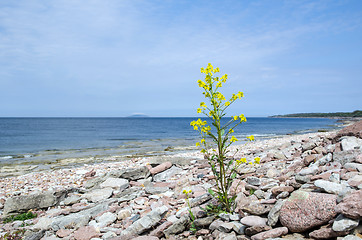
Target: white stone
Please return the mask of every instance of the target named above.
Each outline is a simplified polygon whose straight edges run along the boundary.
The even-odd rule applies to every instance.
[[[117,234],[111,231],[108,232],[107,231],[104,235],[103,233],[102,239],[107,239],[105,240],[110,239],[117,237]]]
[[[102,183],[100,185],[101,188],[112,188],[120,190],[122,190],[126,189],[129,185],[129,181],[127,179],[117,178],[113,178],[111,177],[107,179]]]
[[[358,137],[350,136],[344,136],[346,137],[342,137],[341,143],[341,147],[342,151],[355,150],[353,149],[361,148],[362,144],[362,139],[356,138]]]
[[[103,200],[107,199],[112,196],[113,190],[110,188],[105,188],[101,189],[96,189],[90,192],[83,195],[85,198],[92,202],[99,202]]]
[[[41,217],[36,224],[32,227],[33,229],[48,230],[50,227],[53,221],[53,219],[48,217]]]
[[[306,168],[302,169],[298,174],[303,176],[308,175],[313,175],[317,173],[318,171],[318,167],[317,165],[313,165],[313,166]]]
[[[117,217],[116,214],[109,212],[107,212],[102,215],[96,218],[97,223],[98,223],[97,225],[99,228],[107,226],[115,221],[116,221]]]
[[[82,170],[81,168],[79,171],[78,169],[75,173],[78,175],[83,175],[87,173],[89,171],[84,169]]]
[[[316,180],[314,183],[315,186],[320,188],[324,190],[324,191],[328,193],[339,194],[343,189],[343,185],[336,183],[324,180]]]
[[[347,218],[340,214],[335,220],[332,227],[333,231],[339,232],[352,230],[353,229],[358,226],[359,222],[359,220],[355,220]]]

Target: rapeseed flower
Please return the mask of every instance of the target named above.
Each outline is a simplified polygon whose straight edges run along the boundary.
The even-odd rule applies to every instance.
[[[230,140],[231,143],[238,141],[238,139],[234,136],[232,136]]]
[[[253,135],[251,135],[247,137],[250,141],[254,141],[255,139]]]

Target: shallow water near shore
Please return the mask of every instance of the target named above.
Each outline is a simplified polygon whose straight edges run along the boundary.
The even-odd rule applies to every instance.
[[[94,163],[108,161],[119,161],[124,159],[180,153],[196,149],[194,145],[198,138],[197,132],[193,130],[189,123],[196,118],[0,118],[0,165],[4,176],[12,174],[5,169],[11,166],[22,165],[24,169],[33,170],[49,169],[81,165],[88,163]],[[340,126],[335,119],[319,119],[299,118],[295,119],[275,118],[249,118],[246,123],[238,126],[235,130],[236,136],[242,139],[249,135],[253,134],[256,139],[261,139],[277,137],[281,135],[314,132],[320,129],[329,130]]]

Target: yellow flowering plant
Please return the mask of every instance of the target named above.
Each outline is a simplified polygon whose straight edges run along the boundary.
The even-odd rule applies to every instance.
[[[215,68],[209,63],[206,68],[201,68],[201,73],[205,73],[205,79],[197,81],[199,87],[203,89],[203,94],[208,104],[202,101],[197,109],[197,113],[201,113],[210,119],[213,130],[206,120],[199,119],[190,123],[193,128],[201,134],[201,140],[195,144],[203,148],[201,151],[205,156],[209,163],[216,181],[216,190],[209,189],[209,193],[218,199],[222,210],[229,212],[233,211],[233,204],[236,196],[229,196],[229,191],[233,181],[237,175],[236,169],[243,163],[248,163],[246,159],[234,160],[234,157],[228,158],[227,155],[229,152],[228,148],[233,143],[239,141],[233,134],[235,127],[247,120],[243,114],[233,116],[224,126],[221,121],[225,117],[227,108],[237,100],[245,96],[240,90],[237,94],[232,94],[231,99],[226,99],[224,95],[219,91],[228,78],[227,73],[219,78],[215,75],[220,72],[219,68]],[[250,141],[255,140],[253,135],[246,138]],[[260,159],[256,159],[250,164],[259,163]]]
[[[184,195],[185,193],[187,205],[188,206],[188,210],[190,215],[191,221],[190,231],[195,232],[196,232],[196,227],[194,223],[195,219],[195,217],[193,213],[192,214],[192,210],[189,199],[189,194],[193,193],[192,192],[192,190],[183,190]]]

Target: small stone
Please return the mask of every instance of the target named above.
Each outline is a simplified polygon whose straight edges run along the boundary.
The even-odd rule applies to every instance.
[[[298,174],[302,176],[309,175],[315,175],[319,170],[318,166],[317,165],[313,165],[313,166],[306,168],[302,169]]]
[[[115,178],[111,177],[107,179],[102,183],[100,185],[101,188],[111,188],[119,190],[123,190],[129,187],[129,181],[127,179],[117,178]]]
[[[210,224],[209,229],[212,231],[218,229],[220,225],[224,223],[223,221],[217,219],[217,220],[214,221]]]
[[[356,219],[360,219],[362,216],[362,200],[361,202],[362,196],[362,190],[358,190],[358,191],[352,193],[344,197],[343,201],[336,206],[336,211],[337,213],[341,213],[345,216],[349,218]]]
[[[361,148],[362,144],[362,139],[356,138],[358,137],[350,136],[346,136],[341,138],[341,145],[342,151],[346,151],[353,150]]]
[[[353,235],[348,235],[343,238],[339,240],[360,240],[361,238],[357,236]]]
[[[165,222],[160,225],[155,229],[151,231],[149,235],[151,236],[155,236],[160,238],[161,237],[164,235],[164,231],[174,223],[167,221]]]
[[[263,232],[259,233],[251,237],[251,240],[262,240],[266,239],[279,237],[287,234],[288,232],[288,228],[284,227],[280,227],[278,228],[273,229]]]
[[[146,179],[149,175],[150,177],[150,170],[145,166],[137,168],[129,168],[122,171],[119,177],[122,178],[124,178],[130,180]]]
[[[254,226],[265,226],[267,221],[267,219],[266,218],[262,218],[258,216],[247,216],[243,218],[239,221],[244,225],[245,225],[249,227]]]
[[[309,233],[309,237],[310,237],[318,239],[331,239],[339,236],[343,236],[347,234],[349,232],[336,232],[331,229],[333,228],[323,228],[316,230]]]
[[[63,238],[69,236],[72,232],[71,230],[67,229],[61,229],[57,231],[56,234],[58,237]]]
[[[139,236],[137,237],[131,239],[133,240],[159,240],[159,238],[155,236]]]
[[[271,210],[270,211],[268,215],[268,225],[273,227],[274,226],[276,225],[279,219],[279,217],[280,211],[283,205],[285,200],[278,200]]]
[[[110,231],[106,232],[104,235],[103,233],[102,239],[109,240],[107,239],[111,239],[117,237],[117,234],[115,232]]]
[[[288,197],[289,196],[289,192],[283,192],[276,196],[276,199],[280,200],[278,199],[284,199]]]
[[[172,163],[170,162],[165,162],[163,163],[162,163],[159,165],[151,169],[150,168],[150,172],[153,176],[154,175],[158,173],[162,172],[172,167]]]
[[[101,189],[96,189],[90,192],[83,195],[83,197],[91,201],[92,202],[99,202],[109,198],[112,195],[113,191],[111,188],[105,188]]]
[[[194,222],[195,226],[200,228],[209,226],[215,219],[215,217],[211,216],[203,218],[196,218]]]
[[[314,183],[315,186],[320,188],[324,190],[325,192],[330,193],[337,194],[337,195],[343,190],[343,186],[340,184],[328,181],[322,180],[316,180]]]
[[[173,177],[174,176],[182,171],[182,169],[178,167],[174,166],[170,167],[172,168],[167,169],[167,170],[157,174],[153,177],[153,180],[156,182],[166,181]]]
[[[109,212],[107,212],[102,215],[96,218],[97,223],[97,227],[101,228],[107,226],[115,221],[117,218],[116,214]]]
[[[362,172],[362,164],[358,163],[346,163],[343,167],[346,169],[350,169],[355,170],[359,172]]]
[[[245,229],[245,235],[250,236],[254,235],[261,232],[267,231],[273,229],[269,226],[252,226],[254,227],[249,227]]]
[[[265,192],[259,189],[255,191],[253,195],[254,195],[259,199],[263,199],[265,196]]]
[[[294,191],[294,188],[291,186],[277,186],[279,187],[275,187],[271,189],[272,194],[276,196],[277,195],[278,195],[283,192],[289,192],[289,193]]]
[[[210,230],[206,229],[202,229],[198,230],[195,234],[196,236],[205,235],[209,234],[210,232]]]
[[[97,237],[99,236],[99,232],[97,232],[95,228],[92,226],[85,226],[87,227],[82,227],[77,230],[74,234],[74,238],[77,240],[90,240],[92,238]]]
[[[261,184],[261,180],[259,178],[255,177],[248,177],[246,180],[248,184],[256,186],[259,186]]]
[[[233,230],[233,226],[235,226],[231,223],[229,222],[224,222],[220,224],[218,228],[218,230],[224,232],[228,233],[232,231]]]
[[[238,222],[232,221],[234,222],[230,222],[233,224],[233,229],[236,233],[240,235],[244,235],[245,233],[246,226]]]
[[[340,232],[348,231],[357,227],[359,223],[359,220],[355,220],[347,218],[340,214],[335,220],[332,227],[333,231]]]
[[[117,219],[119,220],[123,220],[126,219],[126,218],[131,216],[131,210],[129,209],[123,209],[125,210],[121,210],[117,215]]]
[[[267,213],[272,209],[273,205],[269,204],[262,204],[258,202],[253,202],[248,205],[242,208],[242,210],[249,213],[253,215],[262,215]]]

